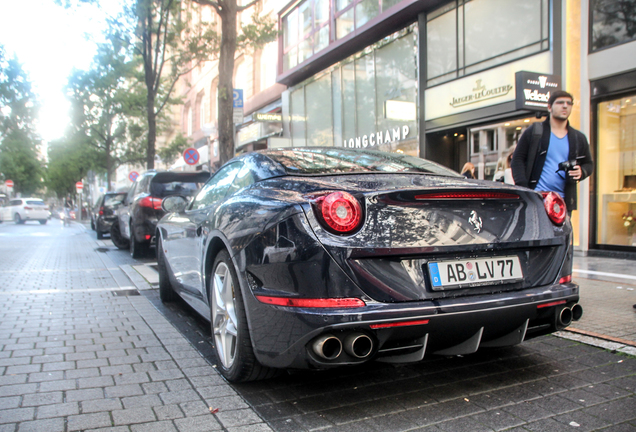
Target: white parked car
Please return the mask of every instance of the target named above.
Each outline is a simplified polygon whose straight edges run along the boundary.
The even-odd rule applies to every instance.
[[[50,216],[49,207],[40,198],[18,198],[11,200],[6,204],[0,208],[0,220],[1,222],[13,220],[16,224],[22,224],[27,221],[32,220],[36,220],[40,222],[40,224],[46,224]]]

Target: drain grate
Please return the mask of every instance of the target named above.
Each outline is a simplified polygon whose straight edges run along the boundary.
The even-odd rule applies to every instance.
[[[113,296],[139,296],[140,294],[138,290],[136,289],[128,289],[124,290],[118,290],[112,291]]]

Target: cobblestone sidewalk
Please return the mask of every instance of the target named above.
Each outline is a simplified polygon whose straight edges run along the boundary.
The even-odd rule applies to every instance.
[[[123,272],[104,255],[96,251],[96,243],[86,236],[81,227],[63,228],[53,224],[41,226],[26,225],[14,227],[9,235],[0,231],[0,305],[0,431],[68,431],[91,430],[122,432],[127,431],[267,431],[271,430],[190,344],[143,296],[118,294],[136,294]]]

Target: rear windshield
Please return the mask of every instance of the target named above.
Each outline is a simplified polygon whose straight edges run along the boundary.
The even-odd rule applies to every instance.
[[[173,195],[188,196],[194,196],[203,183],[187,182],[177,182],[161,183],[153,181],[150,186],[150,194],[154,197],[162,198]]]
[[[41,206],[45,206],[45,203],[42,201],[36,200],[28,200],[27,199],[26,204],[31,205]]]
[[[107,195],[104,197],[104,201],[103,206],[106,207],[112,207],[118,204],[121,204],[125,198],[126,197],[126,193],[121,193],[123,194],[111,195]]]
[[[287,173],[291,175],[312,175],[350,173],[367,173],[371,172],[386,173],[423,173],[447,176],[460,176],[456,172],[435,163],[415,157],[398,153],[389,153],[370,150],[352,150],[341,148],[326,149],[322,148],[292,149],[267,152],[267,156],[282,165]]]

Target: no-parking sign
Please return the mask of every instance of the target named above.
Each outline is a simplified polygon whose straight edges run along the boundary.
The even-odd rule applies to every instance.
[[[128,177],[131,182],[135,182],[139,175],[139,173],[135,171],[131,171],[128,176]]]
[[[199,162],[200,158],[200,155],[197,149],[193,148],[189,148],[184,151],[183,155],[185,163],[189,165],[195,165]]]

